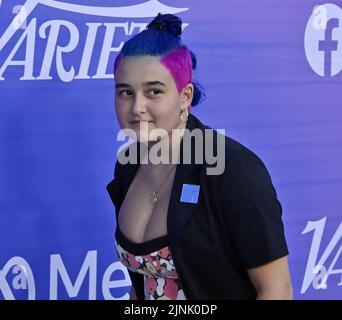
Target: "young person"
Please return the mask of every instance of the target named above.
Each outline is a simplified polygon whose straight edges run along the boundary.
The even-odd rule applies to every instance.
[[[115,234],[118,257],[127,268],[132,282],[131,299],[147,300],[152,299],[292,299],[292,290],[287,258],[288,252],[281,215],[282,209],[266,167],[257,155],[238,142],[213,130],[213,138],[209,146],[198,144],[189,136],[196,130],[204,135],[208,127],[191,113],[191,106],[198,104],[201,99],[201,91],[192,78],[192,71],[196,66],[196,57],[181,40],[182,20],[173,15],[159,14],[145,29],[125,43],[114,64],[116,113],[120,126],[134,136],[135,142],[121,152],[115,165],[115,178],[108,184],[107,189],[116,209],[117,224]],[[224,136],[224,170],[218,174],[207,174],[211,164],[206,161],[198,163],[195,156],[211,149],[218,151]],[[149,156],[157,143],[165,144],[169,156],[175,155],[179,162],[154,163]],[[136,153],[137,163],[119,161]],[[179,134],[177,140],[172,134],[175,129]],[[185,161],[185,154],[190,156],[190,162]]]

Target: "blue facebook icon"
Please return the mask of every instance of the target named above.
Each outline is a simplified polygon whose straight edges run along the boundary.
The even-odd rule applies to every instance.
[[[317,74],[323,77],[332,77],[338,75],[342,70],[342,8],[334,4],[327,3],[319,6],[315,6],[306,27],[304,40],[305,48],[305,53],[310,66]]]
[[[324,76],[331,76],[332,74],[332,51],[337,51],[338,47],[338,41],[332,39],[332,34],[334,29],[339,27],[339,20],[336,18],[335,18],[328,20],[325,31],[325,36],[324,40],[319,41],[319,51],[323,51],[324,53],[324,59],[325,63],[324,68]]]

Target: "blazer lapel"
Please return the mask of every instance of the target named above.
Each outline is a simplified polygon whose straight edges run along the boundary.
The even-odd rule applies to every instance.
[[[200,163],[195,163],[196,148],[195,141],[191,138],[191,148],[187,147],[183,149],[184,138],[188,135],[188,131],[185,131],[180,147],[180,161],[177,165],[176,171],[171,192],[167,217],[167,226],[169,243],[172,253],[173,260],[175,265],[178,265],[177,246],[177,241],[181,235],[183,226],[185,225],[187,221],[195,212],[200,201],[200,194],[197,203],[181,202],[182,189],[184,184],[187,184],[200,186],[201,172],[200,168],[204,165]],[[186,128],[189,129],[189,134],[194,129],[198,128],[197,120],[191,113],[189,115]],[[189,156],[191,163],[184,163],[184,157],[187,152],[192,152]]]

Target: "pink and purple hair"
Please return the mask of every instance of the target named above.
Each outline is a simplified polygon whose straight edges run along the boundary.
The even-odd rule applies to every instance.
[[[191,106],[199,104],[202,93],[197,84],[193,83],[192,75],[192,70],[196,68],[196,57],[182,42],[180,38],[182,30],[182,22],[180,18],[170,14],[163,15],[159,13],[157,17],[153,21],[148,24],[147,29],[134,36],[125,43],[122,49],[116,58],[114,64],[114,76],[122,58],[130,56],[136,57],[141,56],[155,56],[160,57],[160,63],[168,69],[172,76],[176,84],[179,94],[188,83],[194,84],[194,95]]]

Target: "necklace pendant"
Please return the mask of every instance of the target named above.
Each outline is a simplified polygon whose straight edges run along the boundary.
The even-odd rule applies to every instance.
[[[154,205],[158,200],[158,198],[156,192],[153,192],[152,197],[150,200],[150,204]]]

